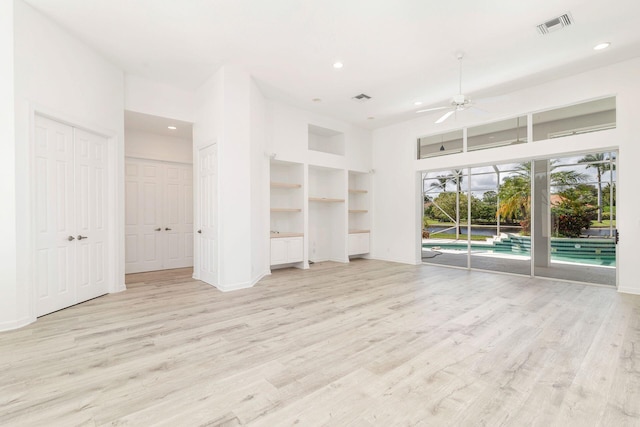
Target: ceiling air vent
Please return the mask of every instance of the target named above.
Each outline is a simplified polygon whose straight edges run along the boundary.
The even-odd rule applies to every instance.
[[[359,102],[363,102],[367,101],[371,99],[371,97],[363,93],[353,97],[352,99]]]
[[[572,25],[574,21],[570,13],[566,13],[560,16],[549,20],[537,26],[538,32],[543,35],[559,30],[567,26]]]

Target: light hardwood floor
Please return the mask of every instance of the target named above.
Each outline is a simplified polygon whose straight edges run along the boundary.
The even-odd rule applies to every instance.
[[[329,263],[317,264],[307,271],[288,269],[275,272],[253,288],[224,294],[192,278],[190,269],[129,275],[127,292],[105,296],[42,318],[26,328],[0,334],[0,424],[13,426],[146,425],[365,426],[423,425],[428,426],[528,425],[549,426],[640,426],[640,297],[618,294],[612,289],[428,266],[412,266],[359,259],[347,265]]]

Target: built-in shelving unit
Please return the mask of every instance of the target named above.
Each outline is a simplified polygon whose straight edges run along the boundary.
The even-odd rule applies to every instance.
[[[369,253],[370,249],[370,217],[369,213],[370,201],[369,195],[370,183],[370,174],[361,172],[350,171],[348,178],[348,192],[349,196],[348,207],[348,256],[361,256]]]
[[[304,165],[299,163],[287,162],[272,160],[270,164],[271,181],[270,186],[270,214],[271,266],[282,266],[293,265],[301,267],[304,260],[304,196],[303,192],[304,172]]]
[[[331,261],[348,262],[346,251],[346,216],[347,172],[343,169],[331,168],[308,165],[309,202],[308,207],[309,211],[308,222],[308,249],[309,259],[314,262]]]

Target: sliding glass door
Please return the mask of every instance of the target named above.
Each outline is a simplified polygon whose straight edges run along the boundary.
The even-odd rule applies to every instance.
[[[616,286],[615,203],[616,174],[615,170],[616,152],[607,152],[551,159],[537,159],[525,162],[429,172],[423,173],[423,199],[422,256],[425,263],[535,276]]]
[[[500,164],[470,169],[470,178],[472,198],[471,203],[471,218],[470,267],[476,269],[495,271],[527,275],[531,274],[530,213],[530,162],[515,164]]]
[[[534,193],[534,243],[535,251],[534,275],[544,277],[610,285],[615,286],[616,280],[615,203],[616,171],[615,165],[616,153],[606,152],[543,160],[535,160],[534,165],[535,172]]]
[[[423,174],[423,194],[424,210],[422,234],[422,256],[423,262],[467,268],[468,262],[468,247],[467,192],[462,188],[465,184],[465,170],[458,169]]]

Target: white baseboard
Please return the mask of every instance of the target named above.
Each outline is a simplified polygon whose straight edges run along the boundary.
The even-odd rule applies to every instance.
[[[419,265],[420,263],[413,260],[394,258],[379,257],[374,255],[373,255],[368,259],[377,260],[391,262],[404,264],[415,265]]]
[[[257,277],[250,281],[231,284],[223,285],[214,285],[217,289],[223,292],[228,292],[237,290],[250,288],[260,281],[265,276],[270,274],[270,271],[267,270],[257,276]]]
[[[620,293],[635,295],[640,295],[640,289],[634,288],[618,287],[617,291]]]
[[[18,329],[28,325],[36,321],[36,318],[25,317],[25,318],[20,319],[13,321],[8,321],[0,323],[0,331],[8,331]]]

